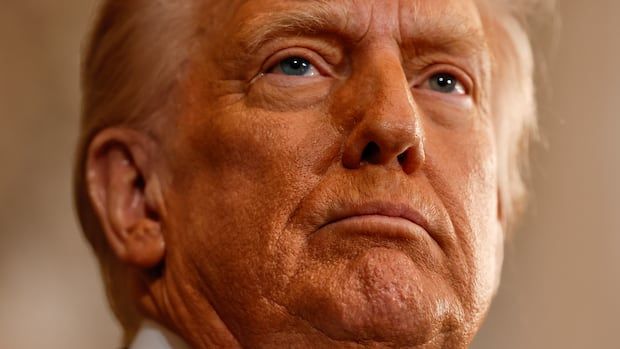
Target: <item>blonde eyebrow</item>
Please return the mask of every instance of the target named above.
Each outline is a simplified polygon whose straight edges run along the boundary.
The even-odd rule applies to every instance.
[[[486,36],[481,28],[463,27],[450,26],[444,25],[445,26],[422,27],[416,30],[416,34],[402,43],[402,47],[411,48],[418,54],[422,54],[425,52],[434,52],[438,51],[458,55],[476,55],[487,49],[488,45]]]
[[[263,12],[244,22],[236,35],[239,41],[246,52],[254,52],[267,42],[283,35],[295,35],[339,32],[342,28],[343,23],[346,23],[346,10],[341,6],[330,4],[325,0],[309,1],[299,1],[305,5],[303,8],[295,8],[280,12]]]

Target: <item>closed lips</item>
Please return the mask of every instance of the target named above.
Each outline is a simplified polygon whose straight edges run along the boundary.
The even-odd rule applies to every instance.
[[[319,229],[329,228],[332,229],[341,228],[353,233],[358,232],[367,235],[382,235],[387,237],[402,238],[409,238],[423,230],[427,234],[427,223],[422,214],[410,207],[404,204],[398,204],[386,202],[373,202],[375,203],[360,204],[348,206],[334,210],[328,214],[328,218],[326,223],[322,225]]]

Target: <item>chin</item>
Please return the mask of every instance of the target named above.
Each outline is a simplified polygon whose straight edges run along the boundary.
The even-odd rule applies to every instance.
[[[463,341],[461,334],[464,321],[462,308],[447,280],[438,275],[419,266],[402,251],[379,247],[370,249],[356,258],[338,264],[338,268],[317,268],[314,276],[306,275],[303,287],[296,292],[299,297],[294,297],[296,313],[317,330],[331,339],[342,342],[351,342],[403,347],[444,347],[446,342],[458,343]],[[454,348],[461,347],[450,345]]]

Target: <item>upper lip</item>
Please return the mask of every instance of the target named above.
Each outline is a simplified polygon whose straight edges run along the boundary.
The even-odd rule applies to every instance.
[[[408,220],[424,229],[428,234],[429,230],[429,223],[424,214],[414,208],[410,205],[405,203],[398,203],[387,201],[374,201],[370,202],[344,205],[337,207],[331,208],[327,214],[327,218],[324,224],[321,225],[320,228],[347,218],[359,216],[372,215],[380,215],[388,217],[396,217]]]

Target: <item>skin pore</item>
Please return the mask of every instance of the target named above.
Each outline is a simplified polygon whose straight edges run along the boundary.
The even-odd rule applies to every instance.
[[[194,14],[199,27],[182,79],[178,113],[167,118],[159,132],[141,132],[117,126],[100,132],[89,146],[87,169],[90,198],[112,249],[118,258],[132,267],[137,302],[143,315],[167,325],[197,349],[226,347],[273,348],[467,348],[484,317],[498,283],[503,234],[498,207],[497,140],[491,104],[492,58],[479,5],[473,0],[411,0],[389,1],[355,0],[250,0],[217,2],[205,1]]]

